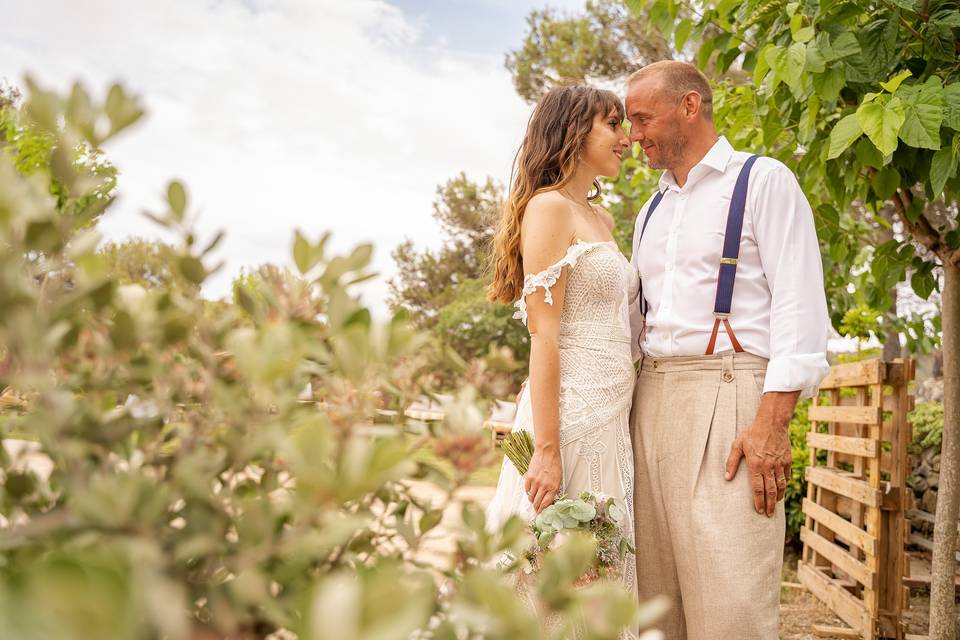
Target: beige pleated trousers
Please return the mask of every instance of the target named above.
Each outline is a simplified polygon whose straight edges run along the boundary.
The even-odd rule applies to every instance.
[[[729,482],[724,479],[725,463],[735,437],[753,421],[762,391],[767,360],[750,354],[729,352],[703,357],[644,358],[634,393],[631,426],[635,466],[634,501],[639,596],[642,601],[664,593],[674,605],[658,625],[668,640],[775,640],[778,636],[778,611],[785,528],[783,502],[778,502],[774,518],[755,512],[746,464],[742,461],[735,479]]]

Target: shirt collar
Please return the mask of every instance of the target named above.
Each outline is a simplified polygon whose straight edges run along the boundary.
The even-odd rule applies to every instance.
[[[690,178],[697,173],[702,173],[696,168],[703,166],[720,172],[724,172],[734,153],[734,149],[725,136],[721,136],[698,163],[692,168],[688,177],[687,185],[691,184]],[[659,181],[659,190],[664,193],[669,189],[680,191],[680,189],[671,171],[664,171]]]

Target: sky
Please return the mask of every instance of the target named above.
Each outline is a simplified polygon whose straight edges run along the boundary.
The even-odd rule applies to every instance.
[[[438,246],[442,235],[431,214],[436,187],[463,170],[471,179],[507,182],[513,153],[522,135],[531,108],[515,94],[504,61],[506,52],[522,43],[529,11],[547,6],[574,11],[583,0],[395,0],[30,0],[0,0],[5,18],[0,24],[0,81],[22,87],[27,72],[44,87],[65,91],[78,79],[100,100],[111,82],[118,81],[141,98],[148,111],[146,118],[106,146],[106,154],[119,170],[119,201],[103,219],[101,230],[110,239],[163,236],[140,212],[160,209],[167,182],[174,178],[185,181],[203,238],[223,229],[227,234],[214,256],[227,264],[204,288],[208,296],[224,296],[239,269],[269,262],[291,265],[290,249],[295,228],[313,239],[330,230],[334,249],[345,251],[361,241],[375,243],[374,266],[383,276],[366,287],[363,298],[379,314],[385,313],[386,280],[395,270],[389,252],[407,237],[422,246]]]

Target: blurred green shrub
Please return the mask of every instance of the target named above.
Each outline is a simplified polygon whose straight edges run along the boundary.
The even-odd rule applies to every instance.
[[[291,248],[297,272],[261,270],[237,281],[233,299],[210,313],[198,289],[215,268],[210,258],[223,234],[201,240],[186,188],[177,180],[168,184],[164,210],[146,214],[177,240],[162,252],[175,277],[148,287],[117,282],[96,232],[96,221],[113,201],[114,175],[100,159],[100,148],[139,119],[143,108],[118,84],[98,101],[77,84],[66,97],[29,85],[24,105],[5,105],[0,167],[0,445],[0,559],[0,627],[3,637],[21,640],[266,638],[287,631],[302,639],[563,638],[578,624],[585,638],[616,638],[623,623],[641,619],[636,603],[613,583],[573,589],[583,551],[574,545],[555,554],[537,586],[549,611],[561,619],[560,629],[548,631],[517,601],[508,577],[492,566],[503,550],[523,548],[525,523],[512,519],[501,532],[487,532],[481,507],[467,501],[454,563],[439,568],[425,561],[424,536],[438,526],[454,492],[493,453],[481,425],[484,409],[473,386],[459,390],[442,425],[428,432],[404,417],[402,408],[423,391],[422,337],[400,315],[377,323],[355,294],[356,284],[370,277],[371,245],[361,245],[346,255],[330,255],[325,242],[297,233]],[[33,136],[44,144],[25,167],[17,136]],[[427,445],[454,471],[451,476],[415,452]],[[30,442],[5,442],[13,433]]]

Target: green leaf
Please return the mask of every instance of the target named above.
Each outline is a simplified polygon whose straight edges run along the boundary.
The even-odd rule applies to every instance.
[[[944,187],[949,178],[956,174],[958,162],[958,159],[951,146],[945,146],[935,153],[932,159],[930,171],[930,181],[933,192],[933,197],[937,198],[943,193]]]
[[[880,84],[887,92],[894,93],[906,78],[911,77],[912,73],[909,69],[903,71],[886,82],[881,82]]]
[[[812,139],[816,131],[816,126],[820,108],[820,100],[816,95],[812,95],[808,100],[806,109],[802,112],[799,123],[798,132],[801,140],[806,143]]]
[[[806,43],[812,40],[816,34],[813,26],[806,26],[792,33],[794,41],[798,43]]]
[[[716,39],[709,39],[702,43],[698,52],[697,61],[699,68],[705,68],[716,46]]]
[[[940,150],[940,140],[939,131],[944,115],[944,92],[939,83],[939,79],[934,76],[922,85],[901,86],[898,90],[896,95],[902,100],[905,111],[905,120],[899,134],[901,140],[913,147]]]
[[[827,158],[832,159],[836,158],[845,150],[863,133],[856,114],[850,114],[841,119],[834,127],[831,131],[829,138],[829,148]]]
[[[931,21],[932,23],[941,27],[954,28],[960,27],[960,13],[955,9],[945,9],[937,12],[933,17]]]
[[[111,339],[115,347],[119,349],[133,349],[137,343],[136,336],[136,326],[134,320],[128,312],[124,311],[118,311],[115,317],[111,333]]]
[[[186,192],[184,186],[178,181],[173,181],[169,183],[167,191],[167,198],[172,212],[178,220],[182,220],[186,207]]]
[[[943,87],[943,96],[945,105],[944,118],[944,124],[952,129],[960,131],[960,82],[955,82]]]
[[[305,274],[313,265],[311,257],[312,252],[309,243],[298,229],[295,233],[293,248],[293,253],[294,261],[301,274]]]
[[[914,273],[911,279],[911,285],[915,293],[922,299],[927,300],[931,294],[936,288],[937,284],[936,279],[931,271],[927,270],[921,270]]]
[[[691,32],[693,25],[692,21],[689,19],[683,19],[676,27],[674,31],[674,37],[675,47],[677,51],[682,51],[685,44]]]
[[[831,55],[828,59],[828,61],[840,60],[861,53],[861,45],[852,32],[844,31],[837,36],[831,43]]]
[[[808,42],[806,49],[806,68],[809,72],[819,74],[824,72],[826,68],[826,62],[825,58],[817,46],[815,42]]]
[[[824,73],[815,75],[813,79],[813,86],[818,95],[826,102],[832,102],[837,99],[841,90],[846,85],[846,73],[843,65],[838,65],[829,69]]]
[[[753,81],[755,86],[759,87],[770,69],[770,65],[766,53],[775,46],[767,44],[760,52],[757,57],[753,72]]]
[[[778,46],[773,46],[766,50],[764,57],[765,60],[774,74],[774,82],[773,87],[776,88],[777,83],[785,79],[786,72],[786,60],[787,52],[785,48]]]
[[[189,255],[180,257],[177,264],[182,275],[190,281],[196,284],[202,284],[206,278],[207,274],[206,270],[201,261],[195,257]]]
[[[849,246],[845,241],[841,240],[830,245],[830,254],[833,261],[837,263],[842,263],[849,254]]]
[[[443,509],[431,509],[424,513],[419,522],[419,527],[421,536],[437,526],[441,521],[443,514]]]
[[[786,64],[786,75],[784,78],[785,83],[790,86],[794,93],[798,93],[801,85],[803,73],[806,61],[806,45],[800,42],[795,42],[787,49]]]
[[[870,167],[879,168],[883,166],[883,156],[872,143],[866,138],[862,138],[857,144],[855,150],[856,159],[862,167]]]
[[[897,170],[892,167],[885,167],[876,173],[871,180],[871,185],[878,199],[884,201],[890,198],[900,185],[901,178]]]
[[[904,110],[898,99],[894,97],[887,100],[878,99],[872,102],[860,105],[857,111],[856,116],[860,127],[883,155],[890,155],[898,146],[897,135],[904,121]]]

